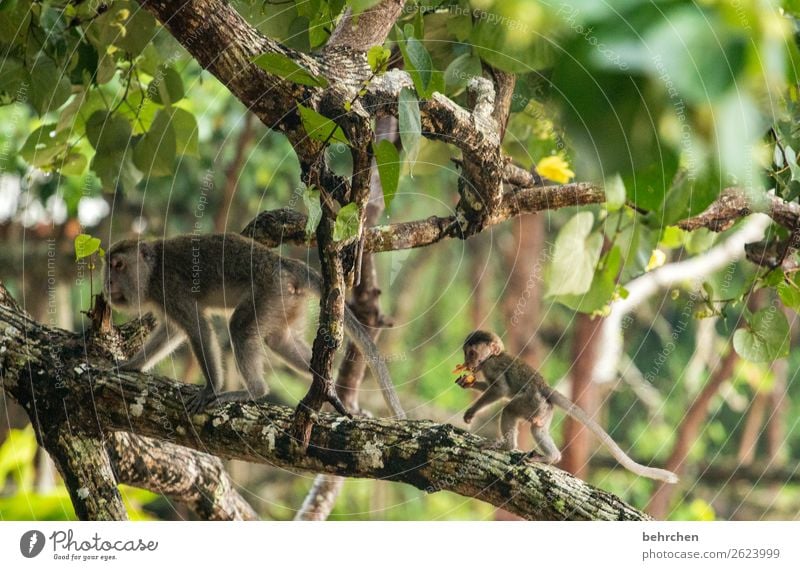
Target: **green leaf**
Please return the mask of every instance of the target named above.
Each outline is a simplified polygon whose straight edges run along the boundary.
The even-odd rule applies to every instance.
[[[308,238],[314,237],[318,225],[322,217],[322,208],[320,202],[320,191],[313,187],[307,188],[303,194],[303,201],[308,213],[307,222],[305,228],[305,233]]]
[[[458,94],[465,88],[469,80],[473,77],[480,77],[482,73],[480,58],[469,53],[465,53],[454,59],[447,67],[444,73],[444,78],[447,94]]]
[[[56,158],[67,150],[68,146],[68,131],[56,131],[57,126],[54,124],[48,124],[40,127],[30,134],[20,150],[20,156],[31,165],[40,168],[49,167]]]
[[[338,142],[350,146],[349,141],[339,126],[335,122],[312,109],[301,105],[297,105],[304,128],[309,137],[320,142]]]
[[[67,101],[71,92],[71,87],[67,74],[51,59],[44,56],[39,56],[30,70],[31,85],[28,91],[31,103],[40,115],[58,108]]]
[[[118,115],[113,115],[101,110],[93,113],[87,121],[85,129],[87,137],[90,143],[98,152],[105,153],[123,150],[127,148],[130,143],[131,133],[131,125],[126,119]]]
[[[606,206],[609,211],[615,211],[620,209],[625,204],[626,198],[626,194],[625,185],[620,175],[618,173],[605,181],[604,187],[606,196]]]
[[[31,8],[31,2],[16,2],[3,10],[2,17],[0,17],[0,36],[3,44],[18,45],[23,45],[29,36],[28,32],[33,11]],[[4,58],[8,52],[4,50]]]
[[[308,17],[300,16],[290,22],[284,41],[286,46],[297,51],[308,53],[311,49],[310,21]],[[315,40],[318,38],[315,35]]]
[[[754,313],[747,321],[744,327],[735,331],[733,339],[734,348],[739,355],[752,362],[770,362],[788,355],[789,351],[789,325],[782,311],[777,306],[772,306]]]
[[[91,168],[100,179],[105,190],[109,192],[132,190],[141,179],[143,174],[132,164],[131,153],[123,149],[96,153],[91,162]]]
[[[30,80],[30,76],[21,60],[11,57],[0,58],[0,93],[6,93],[8,97],[17,100],[23,99],[27,96]]]
[[[432,74],[433,64],[429,54],[422,43],[414,37],[407,37],[405,42],[399,42],[400,49],[403,56],[406,70],[411,76],[417,92],[420,97],[425,98],[429,97],[429,90]]]
[[[199,157],[198,128],[197,122],[195,116],[190,112],[180,108],[174,108],[172,111],[171,122],[175,133],[176,143],[176,153],[180,155],[187,155]]]
[[[133,154],[133,161],[137,168],[150,177],[167,176],[173,173],[176,150],[176,139],[175,132],[172,126],[169,113],[165,110],[160,110],[157,114],[150,129],[136,144]]]
[[[394,144],[388,140],[384,139],[372,144],[383,193],[385,207],[388,211],[397,191],[399,180],[401,164],[399,154]]]
[[[341,208],[337,214],[334,226],[333,236],[333,240],[339,242],[355,237],[358,233],[360,218],[360,212],[356,203],[350,203]]]
[[[592,231],[594,218],[591,212],[580,212],[565,224],[559,233],[555,243],[555,249],[552,263],[549,270],[547,296],[566,295],[581,295],[590,290],[603,242],[603,237],[600,233]]]
[[[300,85],[323,88],[328,86],[328,81],[323,77],[315,75],[288,56],[280,53],[263,53],[252,59],[255,64],[269,73]]]
[[[420,41],[412,36],[412,26],[406,25],[405,41],[397,42],[404,59],[405,69],[411,77],[420,98],[426,99],[430,97],[434,91],[444,92],[444,76],[435,70],[429,53]]]
[[[367,59],[371,70],[377,75],[379,75],[385,72],[390,58],[391,52],[390,50],[380,45],[377,45],[370,48],[367,53]]]
[[[354,15],[357,15],[378,4],[382,1],[380,0],[350,0],[349,3],[350,6]]]
[[[152,40],[156,29],[155,18],[146,10],[134,3],[126,0],[118,1],[113,4],[113,10],[117,11],[118,17],[125,32],[116,34],[113,41],[115,45],[121,48],[133,56],[138,56]]]
[[[398,119],[399,133],[406,159],[409,163],[412,170],[418,154],[421,135],[421,117],[419,107],[419,102],[415,93],[411,89],[403,88],[400,92],[398,98]]]
[[[156,74],[148,86],[147,93],[150,98],[155,102],[162,105],[170,105],[182,99],[185,95],[182,79],[176,70],[171,67],[161,66],[157,69]]]
[[[617,289],[617,278],[621,266],[622,258],[620,247],[614,246],[605,257],[601,266],[594,276],[589,290],[584,295],[562,295],[555,297],[557,301],[577,311],[590,314],[602,311],[614,297],[614,294],[618,292],[622,298],[627,297],[627,291],[623,288]]]
[[[797,284],[795,279],[789,279],[787,280],[783,280],[777,285],[776,289],[779,297],[784,306],[792,309],[800,313],[800,288]]]
[[[76,261],[90,256],[95,253],[99,253],[101,257],[104,256],[104,251],[100,246],[101,240],[88,234],[79,234],[74,240],[74,247],[76,255]]]
[[[785,153],[787,163],[789,167],[792,181],[800,181],[800,166],[798,166],[796,154],[794,150],[791,146],[786,146],[784,150],[784,155]]]
[[[58,166],[58,170],[63,174],[69,176],[79,176],[84,173],[88,164],[88,158],[83,154],[73,152],[73,153],[68,154]]]

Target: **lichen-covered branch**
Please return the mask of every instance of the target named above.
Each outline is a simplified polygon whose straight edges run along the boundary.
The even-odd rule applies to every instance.
[[[571,184],[538,187],[506,192],[494,214],[487,218],[485,228],[522,214],[582,205],[604,203],[606,194],[598,185],[580,182]],[[460,227],[455,216],[432,216],[426,219],[365,228],[364,251],[379,252],[424,247],[448,238],[462,238],[469,237]],[[286,208],[261,212],[241,233],[272,248],[282,243],[309,243],[305,234],[306,215]]]
[[[737,221],[752,213],[759,212],[767,214],[777,223],[789,229],[794,229],[800,219],[800,204],[785,201],[775,195],[766,195],[763,200],[755,202],[741,190],[737,188],[728,188],[721,193],[718,199],[714,202],[703,212],[696,216],[682,221],[677,224],[680,228],[689,231],[701,228],[706,228],[712,231],[719,232],[727,230]]]
[[[523,460],[523,454],[486,450],[481,438],[452,426],[426,421],[402,421],[378,419],[354,419],[323,413],[312,430],[309,449],[302,452],[292,434],[293,410],[265,404],[231,404],[213,411],[188,417],[183,403],[200,388],[141,373],[117,372],[102,353],[95,354],[80,335],[40,325],[19,311],[0,286],[0,376],[3,388],[33,416],[33,400],[42,423],[64,410],[73,426],[94,426],[105,432],[122,431],[159,439],[226,458],[234,458],[312,472],[404,482],[429,492],[447,490],[494,504],[529,519],[644,520],[647,516],[610,494],[593,487],[551,466],[531,464]]]
[[[375,6],[355,16],[352,12],[352,8],[347,7],[336,27],[331,34],[325,49],[330,50],[342,47],[346,47],[356,51],[367,51],[370,47],[383,44],[397,19],[400,15],[406,0],[384,0]]]
[[[76,514],[80,520],[127,520],[127,513],[117,486],[117,481],[111,465],[110,459],[103,442],[99,437],[93,434],[71,432],[66,424],[55,424],[45,423],[45,418],[40,418],[40,422],[36,425],[41,444],[53,460],[61,475],[68,491]],[[82,429],[85,425],[75,426]]]
[[[174,501],[185,504],[203,520],[258,520],[258,515],[237,491],[221,460],[217,457],[165,441],[117,431],[108,439],[107,448],[120,483],[142,488],[164,495]]]

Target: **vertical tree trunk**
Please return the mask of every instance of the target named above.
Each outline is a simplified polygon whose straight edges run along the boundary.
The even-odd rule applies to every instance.
[[[505,253],[505,263],[509,277],[508,287],[504,296],[502,307],[507,328],[507,348],[512,354],[517,355],[535,368],[541,360],[539,350],[540,345],[536,336],[541,323],[541,304],[544,269],[546,265],[545,247],[546,231],[544,215],[528,214],[513,220],[513,244]]]
[[[573,345],[573,364],[571,374],[571,399],[591,416],[597,411],[598,407],[596,386],[593,382],[593,375],[600,338],[601,318],[592,318],[588,315],[580,313],[576,317]],[[589,459],[594,447],[593,434],[581,423],[568,416],[565,423],[563,455],[560,467],[580,478],[586,479],[588,474]]]
[[[731,346],[728,351],[714,370],[705,386],[688,409],[683,421],[679,426],[674,449],[666,463],[666,469],[680,475],[685,471],[685,463],[692,446],[695,442],[707,417],[709,406],[713,397],[717,394],[723,383],[732,376],[738,356]],[[677,486],[659,482],[646,510],[655,518],[660,519],[665,518],[669,511],[669,507]]]
[[[751,404],[748,409],[737,456],[739,464],[748,465],[752,464],[756,453],[759,440],[761,435],[765,412],[770,398],[770,394],[759,390],[754,396]]]
[[[214,218],[214,227],[216,232],[221,233],[227,231],[229,213],[235,194],[236,187],[243,167],[245,163],[245,155],[253,137],[256,118],[252,113],[248,112],[244,118],[242,128],[238,135],[232,159],[225,171],[225,176],[222,199]]]

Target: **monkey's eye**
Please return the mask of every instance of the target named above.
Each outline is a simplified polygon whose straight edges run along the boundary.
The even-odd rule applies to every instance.
[[[112,260],[111,265],[112,269],[119,271],[123,269],[125,265],[124,260],[119,258],[116,258]]]

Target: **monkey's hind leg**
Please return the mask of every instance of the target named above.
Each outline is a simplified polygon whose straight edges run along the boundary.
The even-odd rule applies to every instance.
[[[264,371],[264,347],[258,325],[257,313],[250,300],[246,299],[239,304],[233,314],[230,321],[230,333],[233,351],[237,366],[248,390],[223,393],[218,396],[219,403],[247,400],[256,400],[266,395],[267,391],[267,386],[263,377]]]
[[[535,416],[531,418],[531,433],[540,453],[532,452],[528,453],[528,459],[535,462],[540,462],[548,464],[558,463],[561,459],[561,454],[554,442],[549,432],[553,414],[553,405],[548,403],[542,408],[540,408],[541,412]]]
[[[498,440],[494,443],[493,447],[512,451],[518,448],[518,424],[520,417],[519,412],[513,404],[513,400],[503,409],[500,420],[500,432]]]

